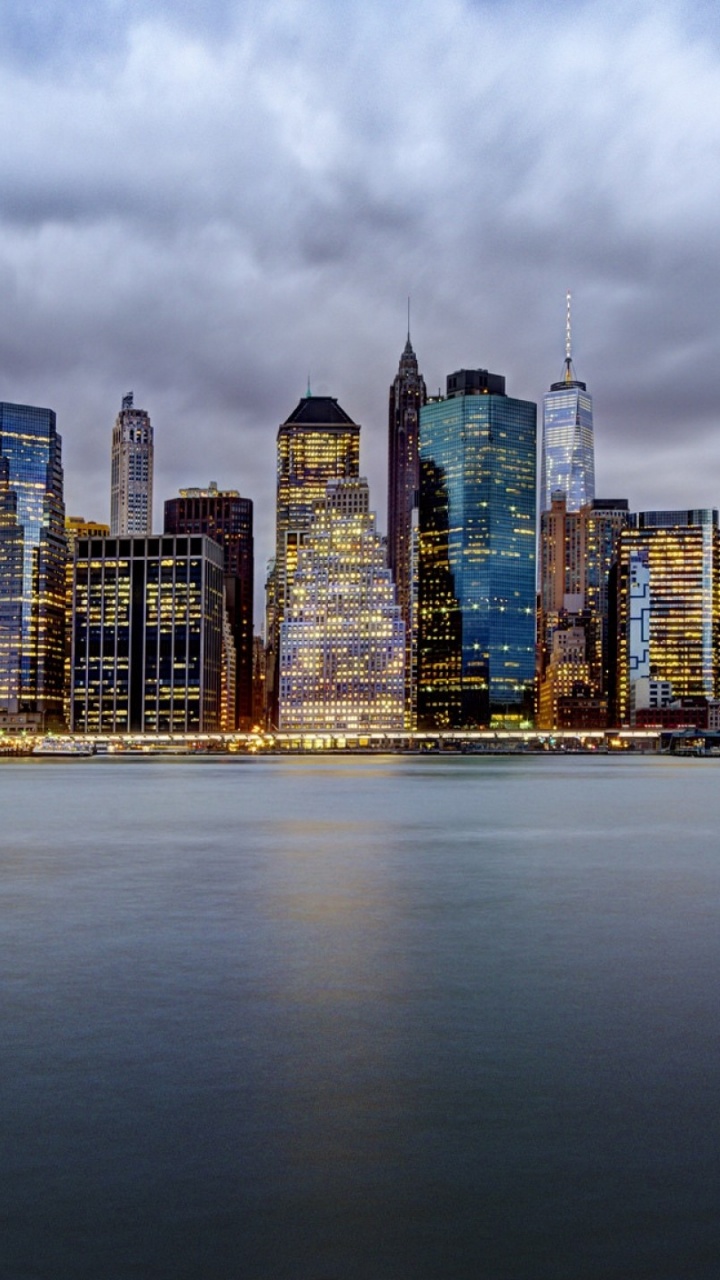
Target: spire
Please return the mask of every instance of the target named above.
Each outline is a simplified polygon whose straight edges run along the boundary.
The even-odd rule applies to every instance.
[[[415,354],[412,346],[410,332],[410,297],[407,298],[407,339],[403,354],[403,357],[412,356],[413,358]]]
[[[312,398],[310,375],[308,372],[307,387],[306,394],[305,398],[308,399]]]
[[[566,294],[566,327],[565,350],[565,368],[564,379],[566,383],[574,382],[574,373],[572,361],[571,309],[571,292],[568,290]]]

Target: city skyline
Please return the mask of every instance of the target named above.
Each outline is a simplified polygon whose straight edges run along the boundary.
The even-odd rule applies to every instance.
[[[0,270],[10,304],[0,320],[1,395],[8,402],[52,405],[64,436],[68,511],[107,520],[107,441],[119,396],[131,385],[156,426],[156,495],[163,498],[212,477],[252,498],[263,517],[256,530],[259,566],[272,548],[273,447],[275,426],[311,378],[314,393],[335,396],[364,427],[362,463],[379,513],[385,512],[386,397],[404,335],[407,294],[413,298],[413,343],[431,395],[452,367],[503,368],[517,395],[538,403],[558,368],[557,337],[566,289],[573,290],[577,322],[576,367],[595,397],[597,493],[626,493],[634,509],[719,504],[720,442],[715,425],[715,375],[720,347],[714,243],[720,56],[720,20],[697,3],[568,11],[543,4],[498,6],[431,0],[421,6],[313,6],[208,4],[196,12],[166,4],[101,6],[48,4],[32,19],[11,0],[2,18],[7,163]],[[450,71],[469,46],[485,51],[458,80]],[[393,50],[402,47],[415,73],[399,87]]]

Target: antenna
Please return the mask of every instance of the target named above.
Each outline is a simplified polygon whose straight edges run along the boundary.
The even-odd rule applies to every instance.
[[[408,342],[410,342],[410,296],[407,300],[408,322]]]
[[[572,381],[572,345],[571,322],[571,293],[568,289],[566,293],[566,328],[565,351],[565,381],[568,382]]]

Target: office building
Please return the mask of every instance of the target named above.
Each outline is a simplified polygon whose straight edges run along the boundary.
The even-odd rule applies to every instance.
[[[266,635],[268,646],[266,681],[269,721],[274,724],[277,714],[277,671],[280,632],[289,585],[294,577],[299,552],[318,503],[324,502],[328,480],[336,478],[357,478],[359,474],[359,449],[360,429],[333,397],[313,396],[309,390],[278,430],[277,451],[276,543],[275,556],[267,581],[267,606]]]
[[[74,544],[70,703],[72,731],[90,733],[187,733],[219,730],[221,726],[221,655],[223,635],[223,550],[213,540],[199,536],[79,538]]]
[[[148,534],[152,532],[154,443],[153,430],[148,412],[134,407],[134,397],[132,391],[123,397],[121,409],[115,421],[112,438],[111,475],[111,534],[116,535]]]
[[[617,662],[614,701],[618,723],[629,723],[633,707],[645,700],[646,682],[663,682],[671,688],[673,698],[717,698],[719,691],[718,649],[720,610],[720,539],[717,510],[699,509],[686,511],[655,511],[636,514],[619,537],[617,571]],[[632,687],[635,682],[641,682],[636,695]],[[670,695],[667,687],[662,695],[666,702]]]
[[[245,730],[252,726],[254,549],[253,534],[253,503],[235,490],[220,490],[213,481],[206,489],[196,488],[181,489],[179,497],[165,502],[164,515],[164,530],[166,534],[206,534],[223,548],[226,609],[235,652],[235,708],[232,714],[232,726]]]
[[[592,400],[585,383],[576,379],[572,359],[570,295],[568,292],[566,319],[566,350],[563,379],[553,384],[543,399],[543,423],[541,459],[540,512],[550,509],[552,494],[557,490],[565,493],[568,511],[577,511],[595,498],[593,412]]]
[[[611,645],[608,641],[610,571],[615,557],[618,538],[629,519],[628,504],[625,499],[595,499],[576,512],[569,511],[564,491],[553,492],[549,509],[540,515],[540,579],[537,664],[537,726],[542,729],[603,727],[607,722],[607,702]],[[581,679],[577,673],[578,649],[582,635],[585,674]],[[571,629],[575,636],[573,652],[566,655],[563,637]],[[556,631],[561,634],[556,644]]]
[[[418,727],[469,727],[520,720],[531,714],[535,647],[536,405],[506,396],[504,377],[481,370],[461,370],[447,378],[447,397],[431,400],[421,409],[420,430],[421,479],[419,549]]]
[[[7,724],[32,714],[40,725],[62,723],[65,608],[65,569],[66,553],[61,438],[57,433],[55,412],[44,408],[0,402],[0,704]]]
[[[411,342],[409,328],[408,335],[397,373],[389,391],[388,506],[387,512],[388,544],[388,562],[396,585],[397,597],[406,631],[406,720],[408,728],[413,728],[415,721],[415,689],[412,679],[413,666],[412,639],[416,625],[412,615],[413,597],[417,592],[417,583],[412,581],[413,562],[413,513],[417,511],[420,485],[419,434],[420,411],[427,399],[426,389]]]
[[[376,530],[374,513],[370,513],[367,481],[355,478],[328,482],[325,501],[318,505],[299,551],[295,575],[289,587],[280,638],[279,729],[290,731],[332,731],[353,734],[375,731],[401,731],[404,726],[404,629],[383,542]]]

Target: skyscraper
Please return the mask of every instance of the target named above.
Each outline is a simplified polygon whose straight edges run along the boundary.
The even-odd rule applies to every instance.
[[[388,536],[388,560],[396,585],[397,597],[406,631],[406,707],[408,727],[412,727],[413,688],[412,683],[413,660],[412,645],[414,630],[412,614],[413,594],[412,570],[413,562],[413,512],[418,506],[420,481],[419,434],[420,409],[427,401],[426,385],[418,369],[418,362],[411,343],[409,325],[407,342],[400,360],[398,372],[390,388],[389,396]]]
[[[252,724],[254,548],[253,539],[253,502],[233,490],[220,490],[212,481],[207,489],[191,488],[181,490],[179,497],[165,502],[164,529],[167,534],[202,533],[212,538],[223,548],[224,556],[226,610],[235,648],[235,679],[236,703],[233,728],[248,729]]]
[[[553,493],[559,491],[565,492],[568,512],[577,511],[595,498],[593,415],[592,400],[585,383],[576,380],[572,360],[571,321],[571,296],[568,292],[566,318],[566,347],[564,375],[562,380],[553,384],[543,399],[543,418],[540,507],[541,512],[549,510]]]
[[[462,370],[448,377],[446,398],[429,400],[420,413],[421,472],[419,553],[418,724],[422,727],[457,727],[489,724],[492,719],[519,718],[527,711],[533,683],[535,640],[536,405],[506,396],[504,378],[481,370]]]
[[[618,539],[629,518],[627,499],[595,499],[575,512],[568,511],[565,492],[558,490],[552,495],[551,506],[540,516],[540,593],[538,627],[538,727],[545,729],[601,727],[606,722],[609,662],[608,628],[610,572],[615,556]],[[572,631],[572,646],[568,637]]]
[[[266,633],[268,652],[266,687],[270,719],[274,722],[277,711],[277,668],[280,632],[289,585],[293,580],[299,553],[317,504],[324,501],[327,483],[330,479],[358,477],[360,426],[351,419],[334,398],[312,395],[310,389],[278,430],[277,455],[276,552],[267,583],[267,616]]]
[[[55,413],[48,409],[0,402],[0,706],[12,716],[25,712],[37,713],[44,721],[61,721],[63,709],[63,689],[66,552],[61,439],[57,433]]]
[[[279,729],[337,732],[402,731],[404,724],[404,629],[382,540],[375,529],[375,515],[369,511],[369,490],[364,478],[329,481],[324,503],[318,504],[299,552],[296,572],[287,594],[280,643]]]
[[[71,669],[71,728],[77,732],[200,732],[220,729],[221,659],[223,615],[223,551],[215,542],[203,536],[156,537],[79,538],[74,543]]]
[[[154,454],[153,431],[148,412],[134,408],[132,391],[123,397],[121,409],[116,419],[112,439],[111,476],[111,534],[116,535],[148,534],[152,532],[153,468]]]
[[[630,526],[622,531],[617,550],[617,682],[615,708],[618,723],[629,723],[633,706],[633,682],[641,678],[670,683],[674,698],[693,697],[716,698],[720,690],[720,669],[718,651],[720,636],[720,536],[717,510],[701,509],[694,510],[642,512],[631,517]]]

